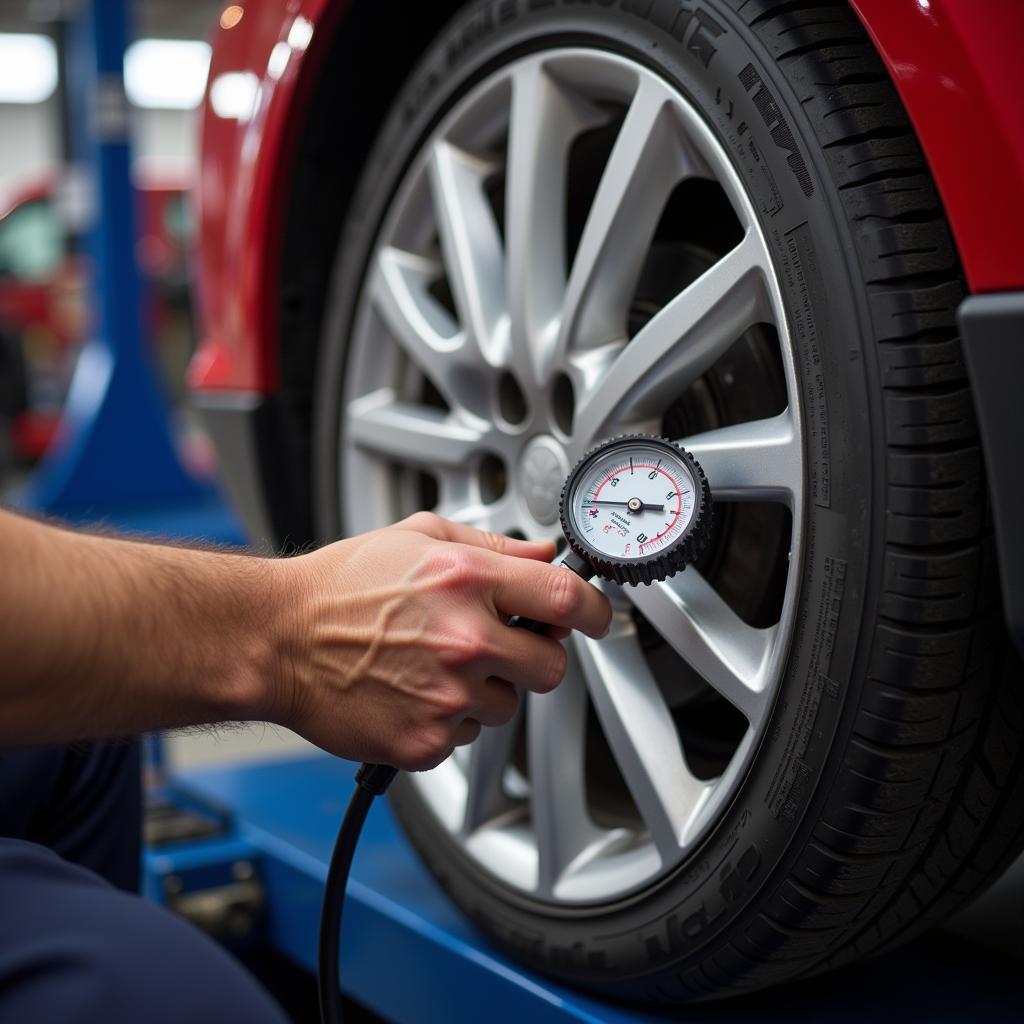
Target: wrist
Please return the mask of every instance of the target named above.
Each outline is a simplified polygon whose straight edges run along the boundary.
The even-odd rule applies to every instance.
[[[203,646],[209,654],[205,665],[194,666],[197,676],[206,680],[202,701],[206,706],[205,716],[211,721],[279,721],[279,710],[287,696],[281,667],[286,663],[285,653],[293,642],[294,630],[292,626],[295,604],[290,595],[286,560],[259,557],[235,556],[228,572],[219,554],[216,569],[220,592],[221,614],[206,615],[204,623],[209,638]]]
[[[258,673],[261,683],[257,691],[247,696],[253,703],[251,718],[294,728],[302,717],[303,694],[309,687],[310,668],[318,608],[326,587],[315,553],[292,557],[266,560],[266,599],[261,612],[263,649],[259,655],[264,661]]]

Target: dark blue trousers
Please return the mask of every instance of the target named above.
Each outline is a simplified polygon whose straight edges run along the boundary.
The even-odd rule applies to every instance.
[[[125,742],[0,753],[0,1024],[77,1024],[81,1022],[128,1022],[204,1024],[208,1022],[283,1022],[286,1018],[270,998],[231,956],[188,924],[138,896],[141,841],[139,744]]]

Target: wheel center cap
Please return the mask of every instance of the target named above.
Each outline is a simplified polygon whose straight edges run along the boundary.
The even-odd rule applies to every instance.
[[[542,435],[532,439],[524,448],[519,461],[518,472],[519,492],[531,516],[539,523],[546,526],[554,524],[558,519],[560,494],[569,470],[568,462],[561,445],[550,436]]]

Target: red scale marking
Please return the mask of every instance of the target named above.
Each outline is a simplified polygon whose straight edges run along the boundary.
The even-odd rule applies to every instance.
[[[678,504],[674,512],[672,522],[661,532],[646,544],[639,545],[640,553],[643,554],[645,548],[650,548],[655,545],[674,527],[680,516],[683,508],[682,498],[678,482],[665,471],[658,466],[649,464],[640,464],[634,463],[633,468],[654,470],[669,480],[676,492]],[[624,475],[626,469],[630,468],[628,464],[611,471],[601,483],[593,496],[594,500],[598,499],[601,492],[605,486],[612,478]]]

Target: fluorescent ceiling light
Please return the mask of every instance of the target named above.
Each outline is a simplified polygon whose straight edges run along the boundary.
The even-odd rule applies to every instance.
[[[204,92],[210,61],[210,47],[206,42],[185,40],[141,39],[131,44],[125,54],[125,84],[127,96],[131,103],[139,107],[165,109],[192,109],[200,103]]]
[[[292,49],[287,42],[279,41],[273,48],[269,57],[267,67],[267,72],[270,78],[276,81],[281,78],[287,66],[291,56]]]
[[[217,76],[210,85],[210,103],[215,114],[223,119],[233,119],[242,122],[248,122],[254,113],[259,90],[259,80],[253,72],[227,72]]]
[[[43,102],[54,93],[57,83],[57,65],[55,48],[51,39],[44,35],[23,33],[0,33],[0,103],[20,103],[29,104]]]
[[[295,18],[288,35],[288,43],[292,48],[303,52],[308,46],[313,36],[314,28],[311,21],[300,15]]]

